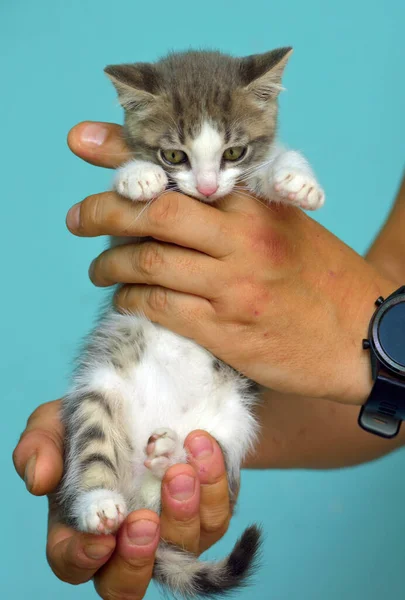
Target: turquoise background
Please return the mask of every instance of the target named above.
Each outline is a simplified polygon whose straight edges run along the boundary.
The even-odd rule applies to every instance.
[[[87,265],[103,246],[103,241],[73,238],[63,224],[68,208],[88,194],[105,190],[112,174],[87,165],[69,153],[65,140],[69,127],[84,119],[122,121],[113,89],[101,70],[108,63],[154,59],[171,49],[214,47],[237,54],[247,54],[289,44],[296,49],[284,79],[288,91],[281,98],[281,134],[286,143],[306,152],[327,192],[327,205],[316,218],[360,252],[365,250],[387,213],[401,176],[405,154],[403,109],[405,105],[404,53],[405,2],[399,1],[342,0],[336,3],[318,0],[260,1],[151,2],[91,0],[0,0],[1,226],[1,344],[2,396],[0,445],[1,499],[0,598],[58,600],[96,598],[91,583],[76,589],[58,581],[47,566],[45,555],[46,500],[30,497],[12,469],[11,453],[29,413],[41,402],[59,397],[66,389],[71,360],[80,337],[89,329],[102,292],[93,288],[87,278]],[[247,522],[261,520],[267,533],[263,567],[254,586],[237,597],[243,599],[300,600],[377,600],[404,596],[405,522],[405,454],[401,452],[373,464],[339,472],[268,472],[244,474],[239,511],[226,538],[210,553],[222,558]],[[146,598],[158,598],[156,590],[151,588]]]

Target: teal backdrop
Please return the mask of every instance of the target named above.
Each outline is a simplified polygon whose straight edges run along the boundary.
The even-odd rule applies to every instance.
[[[401,0],[378,1],[272,0],[181,2],[121,0],[13,0],[0,0],[1,236],[1,422],[0,449],[1,497],[0,598],[13,600],[87,600],[97,597],[90,583],[75,589],[57,580],[46,564],[45,551],[47,502],[29,495],[12,468],[11,453],[28,415],[40,403],[59,397],[66,389],[72,358],[78,343],[92,323],[103,292],[93,288],[87,277],[87,266],[103,246],[103,241],[76,239],[67,232],[64,221],[69,206],[90,194],[108,188],[112,174],[85,164],[69,153],[65,138],[70,127],[84,119],[121,122],[122,114],[102,67],[109,63],[153,60],[171,49],[215,48],[241,55],[264,51],[285,44],[296,48],[285,77],[286,92],[281,97],[281,136],[290,146],[303,150],[313,164],[327,192],[327,204],[316,218],[358,251],[363,253],[385,218],[395,194],[404,166],[405,48],[405,3]],[[263,566],[253,587],[236,596],[242,600],[375,600],[404,597],[405,523],[405,454],[401,451],[373,464],[335,472],[275,471],[244,473],[239,508],[228,534],[209,554],[222,558],[249,521],[261,520],[266,532]],[[151,586],[146,599],[158,598],[158,591]]]

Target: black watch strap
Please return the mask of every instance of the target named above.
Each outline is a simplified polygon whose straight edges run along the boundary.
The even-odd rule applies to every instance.
[[[399,432],[402,420],[405,420],[404,396],[405,394],[405,380],[394,379],[388,374],[381,370],[377,376],[372,390],[366,404],[361,409],[358,421],[360,426],[365,430],[385,438],[394,438]]]

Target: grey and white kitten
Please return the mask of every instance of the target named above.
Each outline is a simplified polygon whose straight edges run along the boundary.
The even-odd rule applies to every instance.
[[[207,430],[220,444],[225,457],[232,504],[236,501],[241,463],[254,443],[257,427],[252,411],[255,396],[249,381],[189,339],[181,337],[149,321],[140,314],[120,314],[111,307],[91,335],[79,362],[70,391],[63,403],[63,417],[67,438],[66,468],[60,492],[60,499],[66,521],[80,530],[95,533],[115,532],[130,511],[141,508],[160,511],[162,477],[170,465],[188,461],[183,444],[188,434],[195,429]],[[214,202],[241,184],[266,201],[293,204],[306,209],[316,209],[324,203],[324,194],[305,159],[297,152],[284,150],[276,141],[277,97],[281,89],[281,75],[291,53],[291,48],[282,48],[261,55],[235,58],[216,52],[191,52],[172,54],[155,64],[129,64],[107,67],[106,72],[114,84],[125,112],[125,138],[134,158],[117,171],[114,189],[133,201],[148,201],[162,193],[168,185],[205,202]],[[260,538],[259,530],[254,526],[247,529],[228,558],[216,563],[201,562],[183,549],[160,541],[153,577],[177,595],[185,597],[220,595],[242,584],[251,573]]]

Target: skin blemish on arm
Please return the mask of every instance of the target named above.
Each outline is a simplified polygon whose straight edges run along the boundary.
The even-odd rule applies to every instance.
[[[235,300],[239,307],[240,315],[245,314],[248,323],[262,316],[270,300],[271,295],[268,289],[266,289],[265,285],[258,283],[256,275],[246,275],[244,276],[235,277],[232,281],[232,286],[237,292],[237,296]]]
[[[273,266],[278,266],[284,264],[291,251],[290,243],[285,235],[276,231],[270,231],[269,228],[262,229],[256,228],[250,239],[250,245],[252,249],[262,257],[266,257],[271,262]]]

